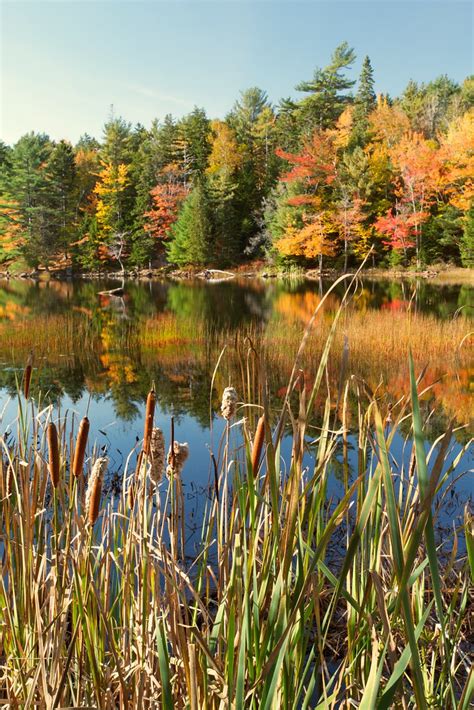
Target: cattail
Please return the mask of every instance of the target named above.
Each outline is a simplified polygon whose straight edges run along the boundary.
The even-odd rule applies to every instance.
[[[189,455],[189,448],[188,443],[179,443],[178,441],[174,441],[173,446],[173,452],[170,447],[168,452],[167,461],[168,465],[167,470],[168,475],[174,474],[175,475],[180,475],[184,466],[184,464]]]
[[[88,512],[88,519],[91,525],[94,525],[98,517],[103,479],[108,463],[108,459],[105,457],[101,457],[96,460],[92,469],[87,489],[85,503],[85,507]]]
[[[154,386],[153,386],[149,393],[147,397],[145,417],[144,434],[143,449],[148,456],[149,452],[151,435],[153,427],[154,414],[156,401],[156,396]]]
[[[165,458],[165,445],[163,433],[159,428],[156,427],[152,430],[150,442],[150,467],[149,474],[152,481],[156,484],[160,482],[164,470]]]
[[[49,469],[50,477],[53,487],[56,489],[59,483],[60,467],[60,461],[58,435],[55,424],[51,422],[48,426],[47,431],[47,438],[49,461]]]
[[[228,421],[235,415],[236,408],[238,397],[236,390],[232,387],[225,387],[222,398],[221,411],[222,416]]]
[[[84,459],[90,425],[88,417],[84,417],[81,422],[79,427],[74,454],[72,470],[73,476],[79,477],[82,473],[83,469]]]
[[[28,359],[27,364],[25,368],[23,382],[23,387],[25,399],[29,399],[29,395],[32,373],[32,358],[31,355]]]
[[[254,439],[253,444],[251,457],[252,469],[254,476],[257,475],[261,454],[262,449],[265,438],[265,417],[263,414],[258,421]]]

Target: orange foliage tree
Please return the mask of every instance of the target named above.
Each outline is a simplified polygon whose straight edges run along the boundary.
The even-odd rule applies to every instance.
[[[417,262],[417,266],[421,266],[422,226],[430,215],[429,209],[437,192],[442,188],[441,173],[442,163],[439,151],[432,141],[428,141],[420,133],[407,133],[402,138],[390,151],[390,156],[398,174],[396,185],[396,194],[402,206],[408,207],[411,213],[408,222],[414,237]],[[402,214],[406,211],[401,209]]]
[[[172,165],[165,168],[164,175],[167,179],[157,185],[151,190],[150,194],[152,198],[152,208],[144,214],[145,220],[144,229],[153,239],[155,243],[161,243],[169,237],[171,228],[177,219],[181,207],[186,197],[189,193],[189,189],[187,185],[177,179],[177,174]]]
[[[334,255],[335,247],[332,237],[336,230],[332,217],[328,197],[328,189],[336,179],[337,171],[337,150],[334,132],[316,130],[304,145],[301,153],[291,153],[278,149],[277,155],[288,162],[291,167],[280,179],[290,187],[283,197],[285,214],[284,225],[275,244],[277,251],[284,256],[302,256],[308,259],[318,258],[320,269],[322,268],[322,259],[324,255]]]
[[[445,191],[451,204],[463,212],[467,212],[474,200],[474,108],[461,117],[456,119],[449,127],[446,135],[441,138],[441,156],[444,162],[443,178]]]

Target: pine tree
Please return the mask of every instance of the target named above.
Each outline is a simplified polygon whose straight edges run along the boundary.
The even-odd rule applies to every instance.
[[[61,141],[53,148],[47,167],[47,172],[49,180],[49,194],[50,206],[53,213],[53,227],[56,233],[57,246],[67,253],[75,225],[74,220],[76,210],[75,195],[76,168],[74,152],[72,146],[65,141]]]
[[[354,108],[352,117],[353,121],[353,127],[349,145],[350,149],[358,146],[362,147],[367,143],[368,137],[368,127],[369,129],[368,117],[376,105],[376,96],[374,90],[374,86],[373,71],[369,57],[367,55],[363,62],[361,73],[359,79],[359,84],[354,103]]]
[[[465,222],[463,235],[460,247],[461,258],[463,266],[470,268],[474,268],[474,202],[465,216]]]
[[[238,185],[229,173],[214,177],[210,179],[210,192],[213,221],[213,229],[212,256],[216,263],[222,266],[231,265],[237,261],[241,253],[241,222],[236,199],[236,193],[238,189]]]
[[[305,135],[312,133],[315,128],[324,129],[332,126],[351,100],[351,96],[346,92],[354,86],[355,81],[346,77],[343,72],[351,67],[356,57],[353,49],[349,47],[348,42],[344,42],[335,49],[330,63],[325,69],[316,69],[312,80],[302,82],[296,86],[296,90],[308,93],[308,97],[304,98],[297,106],[297,111],[300,116],[302,131]]]
[[[203,175],[207,167],[207,163],[211,148],[210,139],[210,122],[204,109],[200,109],[196,107],[193,111],[182,119],[178,125],[179,133],[178,148],[183,172],[189,178],[199,177]]]
[[[47,262],[57,250],[56,235],[53,222],[54,215],[49,204],[50,186],[46,167],[52,150],[52,144],[48,136],[31,132],[21,137],[10,152],[8,162],[0,174],[0,186],[2,194],[2,202],[6,203],[6,209],[10,217],[2,221],[11,227],[12,219],[17,228],[17,235],[21,235],[21,251],[28,262],[36,267],[42,261]]]
[[[210,249],[213,233],[212,213],[207,186],[203,180],[198,180],[194,188],[185,201],[179,217],[172,229],[172,235],[168,250],[169,261],[180,266],[189,265],[205,265],[212,256]]]

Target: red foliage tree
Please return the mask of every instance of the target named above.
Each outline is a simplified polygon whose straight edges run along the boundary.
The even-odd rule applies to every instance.
[[[416,243],[414,238],[413,231],[414,226],[413,219],[413,215],[405,210],[400,211],[396,208],[394,213],[390,208],[385,215],[378,218],[375,225],[377,230],[389,238],[382,243],[396,251],[403,251],[406,258],[407,249],[414,247]]]
[[[282,181],[291,183],[297,180],[305,183],[315,189],[322,184],[330,185],[336,179],[336,148],[334,138],[329,132],[315,131],[312,137],[305,143],[301,152],[297,154],[286,152],[278,147],[276,154],[294,166],[281,177]]]
[[[171,227],[177,219],[182,203],[189,193],[189,188],[181,182],[175,179],[173,173],[169,173],[168,180],[155,186],[150,192],[153,202],[153,206],[151,210],[145,213],[145,220],[144,228],[154,239],[160,242],[167,239],[169,236]]]

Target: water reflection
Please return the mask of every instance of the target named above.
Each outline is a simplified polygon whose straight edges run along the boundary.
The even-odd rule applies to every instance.
[[[116,282],[48,282],[0,281],[0,384],[4,393],[15,394],[18,374],[32,349],[35,353],[34,387],[57,405],[64,398],[75,405],[88,393],[108,411],[109,418],[131,423],[139,416],[150,382],[155,380],[161,412],[190,417],[203,428],[209,424],[209,400],[213,371],[223,347],[227,348],[217,375],[212,397],[216,408],[222,388],[231,381],[239,385],[246,376],[249,342],[263,353],[269,382],[269,393],[276,407],[281,399],[304,327],[327,289],[329,283],[301,281],[268,281],[248,279],[217,284],[202,282],[129,282],[120,298],[106,293]],[[472,400],[473,372],[467,343],[457,348],[464,335],[472,328],[469,322],[474,307],[474,289],[467,286],[438,286],[424,280],[413,284],[384,281],[366,281],[357,289],[336,338],[329,374],[335,383],[339,375],[341,342],[348,337],[350,351],[349,372],[365,379],[373,389],[380,388],[395,398],[407,392],[407,345],[414,347],[418,366],[428,365],[425,382],[434,386],[427,400],[437,399],[438,413],[429,420],[433,438],[449,417],[455,416],[459,422],[469,419]],[[308,345],[305,366],[307,388],[311,387],[317,359],[344,290],[342,284],[327,298]]]

